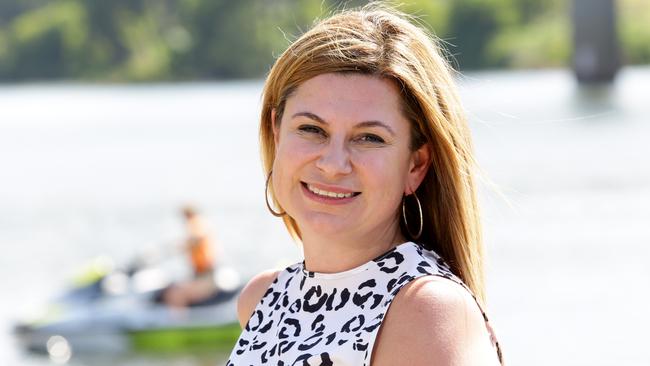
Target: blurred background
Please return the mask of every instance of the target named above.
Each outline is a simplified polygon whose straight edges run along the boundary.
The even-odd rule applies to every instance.
[[[27,349],[13,331],[20,319],[38,319],[38,325],[56,318],[63,310],[42,309],[67,288],[130,265],[137,259],[183,242],[187,234],[181,208],[191,203],[198,210],[216,246],[220,265],[234,269],[243,281],[260,270],[287,265],[300,259],[300,249],[290,240],[280,221],[266,211],[257,133],[262,82],[274,59],[316,19],[341,8],[362,5],[365,1],[161,0],[4,0],[0,1],[0,291],[0,363],[4,365],[212,365],[226,363],[228,339],[215,347],[169,346],[163,338],[153,340],[154,347],[136,347],[133,341],[85,349],[61,337],[50,337],[44,349]],[[453,65],[461,71],[458,81],[474,136],[478,160],[488,179],[480,189],[489,264],[487,270],[489,308],[509,365],[650,365],[648,296],[643,291],[650,281],[650,143],[650,1],[638,0],[410,0],[400,6],[441,38]],[[157,264],[177,280],[192,277],[185,255],[169,255]],[[93,307],[75,330],[81,339],[102,339],[106,335],[92,325],[104,308]],[[117,306],[118,314],[137,314],[137,309]],[[187,320],[187,311],[160,316]],[[101,320],[114,325],[116,317]]]

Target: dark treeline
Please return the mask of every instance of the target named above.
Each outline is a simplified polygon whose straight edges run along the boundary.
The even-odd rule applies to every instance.
[[[0,5],[0,81],[67,79],[113,81],[197,80],[210,79],[255,78],[263,76],[272,62],[294,38],[311,25],[314,19],[341,8],[362,5],[366,1],[308,0],[71,0],[1,0]],[[568,65],[571,50],[568,0],[412,0],[401,6],[401,10],[414,15],[441,39],[457,66],[462,69],[543,67]],[[627,63],[646,63],[650,61],[650,9],[646,0],[618,0],[620,34]]]

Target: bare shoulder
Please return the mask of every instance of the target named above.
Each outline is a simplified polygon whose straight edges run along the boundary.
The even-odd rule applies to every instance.
[[[471,294],[462,286],[448,279],[436,276],[423,276],[406,285],[395,297],[387,313],[375,342],[372,358],[372,366],[379,366],[400,364],[417,365],[454,365],[463,366],[470,365],[491,366],[499,364],[496,352],[491,345],[490,337],[480,310]]]
[[[243,329],[251,316],[255,308],[269,287],[277,277],[280,271],[278,270],[268,270],[258,274],[251,279],[242,290],[238,298],[237,307],[239,322]]]

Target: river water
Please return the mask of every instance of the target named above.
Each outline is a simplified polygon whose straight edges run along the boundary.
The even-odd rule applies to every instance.
[[[185,203],[194,203],[204,213],[222,249],[222,262],[239,268],[244,277],[267,268],[294,262],[301,256],[278,220],[267,213],[263,200],[264,180],[259,160],[257,130],[261,80],[240,82],[125,86],[119,85],[35,84],[0,86],[0,341],[0,364],[40,366],[52,364],[45,356],[26,353],[17,346],[10,331],[12,322],[56,293],[83,264],[102,254],[122,264],[145,249],[172,243],[182,237],[183,229],[178,210]],[[650,116],[650,67],[625,68],[612,86],[580,88],[565,70],[471,73],[459,80],[474,136],[478,159],[489,180],[482,187],[484,227],[489,259],[488,278],[489,313],[497,329],[509,365],[650,365],[647,330],[650,326],[649,295],[644,290],[650,282]],[[225,355],[209,352],[200,354],[143,354],[73,355],[69,365],[222,365]],[[174,267],[182,271],[181,260]]]

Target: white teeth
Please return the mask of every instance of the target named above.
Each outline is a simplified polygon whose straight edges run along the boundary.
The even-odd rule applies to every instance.
[[[353,196],[353,193],[341,193],[331,192],[323,190],[321,190],[313,186],[308,184],[307,186],[310,191],[318,195],[333,198],[348,198]]]

